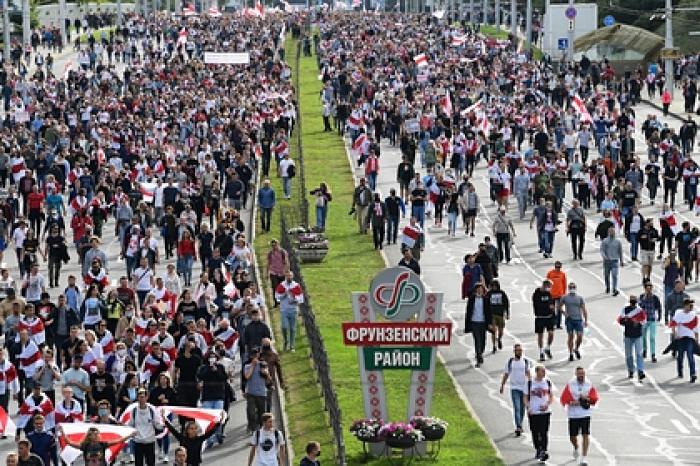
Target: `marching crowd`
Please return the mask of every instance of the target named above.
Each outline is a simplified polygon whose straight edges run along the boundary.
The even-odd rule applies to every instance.
[[[642,289],[618,312],[629,378],[645,379],[644,359],[657,363],[656,326],[668,325],[672,342],[665,351],[677,358],[677,376],[684,377],[684,359],[688,360],[690,383],[696,382],[694,353],[698,352],[698,318],[684,286],[698,280],[700,253],[698,229],[679,217],[700,212],[700,198],[697,191],[700,169],[693,157],[698,127],[690,114],[676,125],[661,122],[656,114],[636,115],[642,87],[664,82],[664,70],[658,65],[619,74],[606,59],[592,61],[586,57],[554,67],[545,61],[532,60],[515,38],[500,41],[477,33],[467,24],[450,24],[430,16],[330,14],[321,19],[317,45],[325,129],[345,134],[357,168],[364,173],[355,190],[352,208],[361,234],[372,231],[376,250],[399,241],[403,254],[400,264],[420,274],[420,257],[424,252],[426,228],[441,231],[446,213],[447,236],[456,236],[459,222],[465,235],[475,237],[475,220],[489,200],[498,210],[487,222],[492,235],[485,237],[475,252],[465,254],[461,298],[466,300],[465,332],[473,334],[477,368],[483,364],[488,332],[495,352],[502,349],[504,328],[511,312],[506,287],[498,283],[499,267],[511,262],[511,247],[520,227],[536,229],[539,253],[550,260],[558,235],[570,236],[572,261],[597,259],[583,252],[588,230],[593,230],[598,243],[606,294],[619,295],[618,276],[626,258],[640,264]],[[560,259],[531,297],[540,366],[533,368],[519,344],[505,371],[503,383],[510,377],[517,435],[521,434],[524,409],[528,410],[537,458],[545,462],[552,390],[543,362],[551,360],[555,330],[565,328],[570,362],[582,358],[580,349],[588,322],[588,309],[574,282],[568,280]],[[581,367],[563,391],[560,403],[567,407],[574,457],[586,465],[591,406],[598,402],[597,392]],[[398,148],[402,156],[394,178],[398,186],[386,196],[376,190],[383,148]],[[695,111],[697,57],[688,57],[677,64],[686,111]],[[486,163],[490,199],[480,198],[474,167]],[[661,259],[662,287],[654,286],[651,276]],[[410,219],[398,234],[402,217]],[[646,150],[638,149],[638,140],[646,142]],[[510,216],[512,208],[521,222]],[[576,439],[583,434],[581,449]]]
[[[270,414],[275,381],[284,382],[265,318],[270,310],[252,278],[254,263],[248,221],[258,165],[288,159],[288,138],[295,119],[295,95],[282,49],[286,25],[281,16],[251,17],[242,16],[178,18],[158,13],[147,18],[130,16],[125,27],[99,44],[93,41],[78,53],[91,59],[58,72],[38,62],[31,76],[7,65],[3,69],[4,120],[0,133],[0,185],[7,192],[0,199],[0,311],[5,345],[0,354],[0,421],[5,435],[16,435],[18,453],[8,455],[7,464],[57,465],[68,458],[67,446],[81,450],[87,465],[103,465],[116,459],[116,452],[126,444],[121,463],[155,464],[157,452],[161,462],[169,462],[170,434],[180,441],[173,460],[179,465],[200,465],[202,448],[224,443],[228,407],[242,395],[246,400],[251,465],[277,464],[285,456],[285,441]],[[274,295],[285,319],[285,348],[293,351],[299,288],[282,263]],[[245,67],[204,64],[204,51],[248,52],[251,60]],[[132,428],[131,432],[115,430],[112,439],[104,440],[105,426],[80,433],[77,441],[67,425],[79,421]],[[10,432],[10,399],[18,400],[17,432]],[[79,264],[77,272],[62,272],[66,264]],[[310,459],[320,450],[316,444],[309,446]],[[6,266],[13,255],[18,267]],[[113,59],[111,49],[125,50]]]

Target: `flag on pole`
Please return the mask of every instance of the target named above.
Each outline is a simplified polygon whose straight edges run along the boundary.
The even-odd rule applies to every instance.
[[[264,7],[258,0],[255,5],[255,10],[256,10],[259,17],[264,18],[265,14]]]
[[[440,98],[439,102],[441,110],[449,117],[451,118],[453,114],[453,109],[451,100],[449,94],[446,94],[441,97]]]
[[[414,56],[413,60],[418,67],[428,66],[428,58],[426,54],[425,53],[421,53],[421,54]]]

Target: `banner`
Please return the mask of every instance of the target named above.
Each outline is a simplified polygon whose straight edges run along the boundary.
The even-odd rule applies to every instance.
[[[211,52],[205,52],[204,57],[204,63],[207,64],[246,64],[246,65],[250,63],[250,56],[248,52],[242,53]]]

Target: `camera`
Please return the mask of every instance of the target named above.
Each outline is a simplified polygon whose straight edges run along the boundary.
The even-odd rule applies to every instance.
[[[589,409],[591,405],[590,401],[587,399],[581,398],[579,401],[579,405],[584,409]]]

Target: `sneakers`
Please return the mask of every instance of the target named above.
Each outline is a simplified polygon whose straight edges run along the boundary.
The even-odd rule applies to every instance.
[[[638,374],[638,380],[641,381],[647,377],[643,371],[639,371]]]
[[[163,456],[162,463],[165,464],[169,463],[169,460],[167,456]]]
[[[574,357],[573,353],[570,353],[569,357],[569,361],[572,362],[574,361]]]
[[[522,429],[521,427],[517,427],[515,431],[515,435],[516,437],[520,437],[522,434]]]
[[[690,377],[690,383],[695,383],[697,379],[697,376],[694,375]]]
[[[581,355],[579,350],[578,349],[574,350],[574,352],[575,355],[577,360],[580,360],[581,359]]]
[[[657,361],[657,359],[655,355],[655,354],[652,354],[651,358],[651,362],[654,363],[658,362]]]
[[[587,457],[581,457],[580,461],[579,462],[579,466],[588,466],[588,464],[586,458]]]
[[[647,351],[645,350],[644,349],[642,355],[643,359],[646,359],[647,357]]]
[[[545,462],[549,459],[549,455],[547,451],[542,451],[540,456],[539,458],[540,462],[544,463]]]
[[[549,359],[552,359],[553,357],[550,349],[545,349],[545,353]]]
[[[614,290],[612,294],[614,297],[619,295],[619,290],[615,289],[617,290]]]
[[[501,350],[503,347],[501,338],[500,337],[497,341],[497,345],[499,350]]]
[[[579,454],[578,448],[574,448],[573,451],[572,455],[575,461],[577,458],[578,460]]]
[[[544,362],[545,360],[545,356],[543,352],[540,352],[539,361],[540,362]]]
[[[628,379],[632,379],[634,375],[635,374],[631,371],[629,371],[628,374]]]

